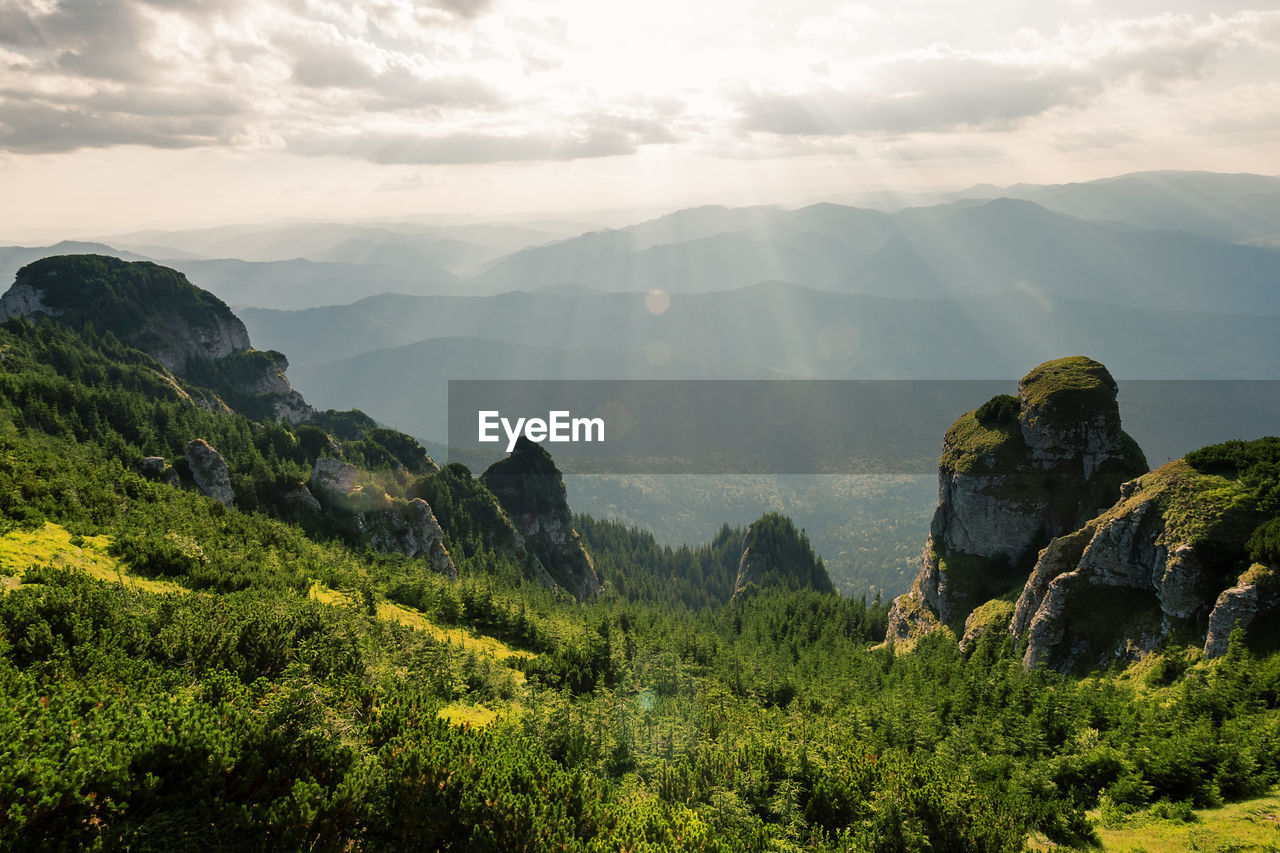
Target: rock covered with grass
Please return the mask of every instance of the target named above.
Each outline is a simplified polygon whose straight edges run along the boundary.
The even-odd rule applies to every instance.
[[[970,612],[990,599],[1017,594],[1041,549],[1055,537],[1073,530],[1117,499],[1121,484],[1146,471],[1146,461],[1134,440],[1121,430],[1116,383],[1102,364],[1080,355],[1042,363],[1020,380],[1017,396],[1001,395],[959,418],[945,436],[939,467],[939,498],[918,575],[910,592],[896,600],[890,615],[889,636],[904,640],[946,624],[959,634]]]

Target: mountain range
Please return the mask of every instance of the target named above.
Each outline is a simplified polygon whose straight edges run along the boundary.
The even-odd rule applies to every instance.
[[[0,277],[7,281],[19,267],[45,255],[80,252],[162,260],[234,307],[258,346],[289,353],[292,380],[307,399],[326,409],[357,407],[428,442],[443,440],[445,391],[450,378],[1006,378],[1063,353],[1089,353],[1121,379],[1121,401],[1152,460],[1171,458],[1221,435],[1240,401],[1197,408],[1207,392],[1170,389],[1162,400],[1127,400],[1125,380],[1266,380],[1280,374],[1280,339],[1273,333],[1280,307],[1280,179],[1256,175],[1154,172],[1061,186],[978,186],[950,194],[833,198],[802,206],[697,207],[618,227],[548,220],[486,224],[288,222],[102,236],[102,241],[0,248]],[[670,543],[705,537],[725,515],[712,490],[571,479],[576,508],[635,520],[668,519],[659,536]],[[813,522],[817,547],[826,555],[857,550],[845,518]],[[827,506],[831,488],[776,485],[783,512]],[[834,577],[845,582],[863,570],[840,558],[829,560]],[[1271,416],[1266,404],[1237,420],[1249,430]],[[890,586],[905,582],[910,561],[895,560]],[[888,515],[867,521],[867,529],[891,529]],[[879,551],[899,554],[904,544],[896,538]]]

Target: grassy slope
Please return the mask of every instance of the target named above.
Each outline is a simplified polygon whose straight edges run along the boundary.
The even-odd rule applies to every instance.
[[[28,568],[48,566],[81,570],[99,580],[116,583],[133,592],[186,594],[192,591],[178,583],[139,577],[108,553],[111,536],[75,536],[59,524],[47,522],[36,530],[14,529],[0,537],[0,593],[36,585],[21,582],[22,575]],[[382,602],[377,605],[377,617],[427,634],[439,642],[454,645],[460,649],[497,663],[531,659],[537,655],[514,648],[493,637],[459,627],[442,627],[414,609],[395,603]],[[439,716],[456,725],[485,726],[504,715],[504,709],[493,709],[477,704],[454,702],[440,711]],[[310,598],[334,606],[351,606],[355,601],[354,597],[317,583],[310,590]],[[521,686],[525,683],[524,673],[513,669],[510,676]],[[514,702],[511,710],[520,708]]]
[[[1132,816],[1115,826],[1101,826],[1096,830],[1102,847],[1062,847],[1053,845],[1042,836],[1033,837],[1028,846],[1032,850],[1098,850],[1122,853],[1179,853],[1183,851],[1272,851],[1280,848],[1280,788],[1263,797],[1225,805],[1219,808],[1194,810],[1192,822],[1158,817],[1148,811]]]

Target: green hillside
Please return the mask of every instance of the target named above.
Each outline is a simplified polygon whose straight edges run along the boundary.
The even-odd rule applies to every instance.
[[[671,551],[626,526],[574,518],[605,589],[588,603],[534,581],[508,540],[512,520],[482,480],[458,465],[436,471],[403,436],[381,432],[356,414],[327,414],[299,427],[196,406],[199,393],[116,339],[45,322],[0,324],[0,849],[277,850],[1020,850],[1026,843],[1088,844],[1103,825],[1260,796],[1280,781],[1280,660],[1237,640],[1225,657],[1207,663],[1194,648],[1171,645],[1136,665],[1076,678],[1024,667],[1007,635],[990,631],[964,652],[944,633],[921,639],[911,653],[883,643],[885,607],[836,595],[802,531],[788,520],[768,515],[749,530],[726,529],[705,547]],[[431,572],[421,558],[370,550],[352,525],[360,515],[307,508],[287,499],[318,459],[338,452],[357,468],[354,493],[373,503],[424,497],[435,511],[459,578]],[[236,503],[231,509],[195,491],[179,463],[186,443],[199,436],[225,456]],[[1276,486],[1269,457],[1207,455],[1198,464],[1244,467],[1263,492]],[[744,543],[771,556],[758,584],[734,597]],[[146,455],[170,459],[176,480],[144,477],[137,466]],[[1255,534],[1258,555],[1270,555],[1269,527]]]

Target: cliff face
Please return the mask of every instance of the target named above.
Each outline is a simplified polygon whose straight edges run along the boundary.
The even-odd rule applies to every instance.
[[[1071,671],[1106,665],[1115,660],[1135,660],[1171,640],[1201,644],[1206,658],[1224,654],[1232,629],[1247,629],[1261,612],[1273,611],[1280,602],[1275,569],[1259,564],[1249,565],[1248,540],[1265,516],[1253,487],[1237,478],[1199,471],[1185,460],[1178,460],[1125,485],[1119,502],[1069,535],[1056,539],[1043,551],[1016,604],[1009,630],[1024,647],[1024,663]]]
[[[533,575],[565,590],[580,600],[592,599],[603,589],[591,561],[573,528],[562,476],[550,456],[541,446],[522,437],[518,441],[511,455],[489,467],[480,478],[515,524],[518,537],[516,547],[525,551]]]
[[[939,468],[939,500],[922,557],[921,570],[908,593],[896,600],[889,616],[889,637],[905,640],[947,624],[960,636],[971,613],[990,599],[1006,596],[1021,587],[1040,550],[1054,538],[1075,529],[1115,499],[1121,483],[1147,470],[1145,460],[1133,440],[1121,430],[1114,380],[1101,364],[1081,356],[1043,363],[1020,380],[1018,397],[1001,396],[962,416],[946,433]]]

